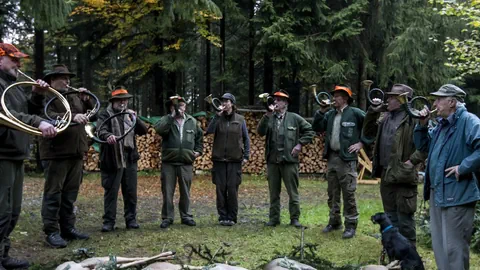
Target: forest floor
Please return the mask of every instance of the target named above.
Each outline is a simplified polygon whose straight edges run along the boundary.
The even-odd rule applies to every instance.
[[[123,202],[120,194],[119,196],[116,231],[111,233],[101,233],[103,209],[103,193],[98,172],[85,175],[77,202],[77,228],[81,231],[90,234],[90,240],[70,242],[67,248],[54,250],[47,246],[42,228],[41,205],[44,179],[39,176],[32,175],[25,178],[22,212],[19,223],[11,236],[12,242],[12,255],[25,258],[33,263],[32,269],[53,269],[62,262],[82,259],[75,254],[76,249],[85,248],[99,257],[113,255],[125,257],[152,256],[158,254],[163,250],[175,250],[179,261],[187,264],[201,266],[209,263],[196,254],[192,254],[188,244],[196,248],[210,249],[212,254],[218,251],[215,260],[221,261],[236,262],[242,267],[249,269],[262,269],[262,265],[279,255],[289,255],[300,243],[301,230],[288,225],[289,221],[288,208],[288,196],[285,189],[282,189],[282,225],[270,229],[263,225],[268,218],[268,190],[265,176],[244,176],[239,191],[239,223],[231,227],[220,226],[217,219],[215,188],[208,175],[194,176],[191,193],[191,210],[197,223],[196,227],[181,226],[177,207],[175,223],[167,229],[160,229],[162,198],[158,173],[139,173],[138,190],[138,221],[141,227],[139,230],[126,230],[123,217]],[[343,240],[339,231],[324,235],[321,231],[328,222],[327,185],[321,178],[305,177],[300,179],[301,213],[300,223],[308,227],[304,232],[305,243],[317,245],[310,255],[319,260],[324,260],[326,265],[325,269],[355,269],[359,266],[377,263],[381,250],[378,225],[371,224],[370,216],[382,210],[378,185],[359,185],[357,191],[357,195],[360,217],[357,234],[353,239]],[[420,243],[417,248],[425,263],[426,269],[435,269],[433,250]],[[471,254],[471,266],[480,265],[480,254]],[[175,198],[178,203],[178,189]]]

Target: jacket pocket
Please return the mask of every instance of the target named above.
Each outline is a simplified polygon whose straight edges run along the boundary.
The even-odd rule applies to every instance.
[[[411,214],[415,212],[417,208],[417,197],[418,193],[416,189],[411,189],[413,190],[404,190],[400,191],[398,195],[397,200],[398,211],[402,213],[409,214]]]
[[[397,166],[392,166],[390,173],[391,175],[390,179],[392,179],[392,183],[401,184],[406,184],[417,185],[418,181],[418,177],[417,172],[414,166],[403,162],[399,162],[395,165]]]

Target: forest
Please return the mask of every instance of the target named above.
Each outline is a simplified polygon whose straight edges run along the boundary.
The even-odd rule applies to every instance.
[[[31,55],[22,69],[36,78],[41,78],[56,63],[65,64],[77,74],[71,86],[85,86],[106,102],[114,86],[123,85],[134,94],[133,107],[144,117],[164,115],[164,101],[174,94],[180,94],[188,100],[190,113],[212,110],[203,99],[212,93],[215,98],[226,92],[236,95],[240,109],[261,105],[258,95],[285,88],[293,98],[290,110],[310,118],[317,109],[309,85],[316,84],[319,91],[331,91],[334,85],[342,83],[352,86],[355,96],[355,106],[367,109],[366,91],[360,82],[367,79],[374,81],[372,86],[387,90],[395,83],[403,83],[412,87],[417,95],[426,95],[445,83],[452,82],[462,86],[468,93],[467,103],[470,111],[477,113],[479,93],[478,58],[479,1],[373,0],[179,0],[156,1],[152,0],[86,0],[82,1],[62,0],[0,0],[0,40],[12,43]]]

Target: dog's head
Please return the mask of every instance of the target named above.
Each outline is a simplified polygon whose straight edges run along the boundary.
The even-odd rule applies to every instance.
[[[372,216],[371,217],[372,222],[375,224],[379,224],[383,226],[386,226],[391,225],[391,222],[386,214],[382,212],[379,212]]]

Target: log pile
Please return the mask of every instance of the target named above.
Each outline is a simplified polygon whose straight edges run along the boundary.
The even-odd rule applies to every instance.
[[[265,144],[265,138],[259,136],[256,132],[256,128],[259,121],[264,114],[260,112],[246,112],[244,114],[250,138],[251,148],[250,158],[243,168],[244,173],[260,174],[265,172],[266,167],[264,150]],[[141,136],[136,136],[137,144],[140,156],[138,163],[138,170],[145,170],[160,169],[161,163],[161,137],[155,131],[152,126],[148,125],[148,134]],[[322,159],[322,155],[324,143],[323,136],[315,136],[313,143],[303,147],[300,156],[300,173],[322,173],[326,172],[326,162]],[[213,140],[213,135],[204,136],[204,154],[196,160],[194,164],[195,170],[206,171],[212,169],[212,163],[211,159]],[[93,147],[90,147],[85,165],[85,170],[90,171],[99,171],[98,164],[99,154],[95,151]],[[199,122],[204,132],[208,126],[205,119],[201,119]]]

